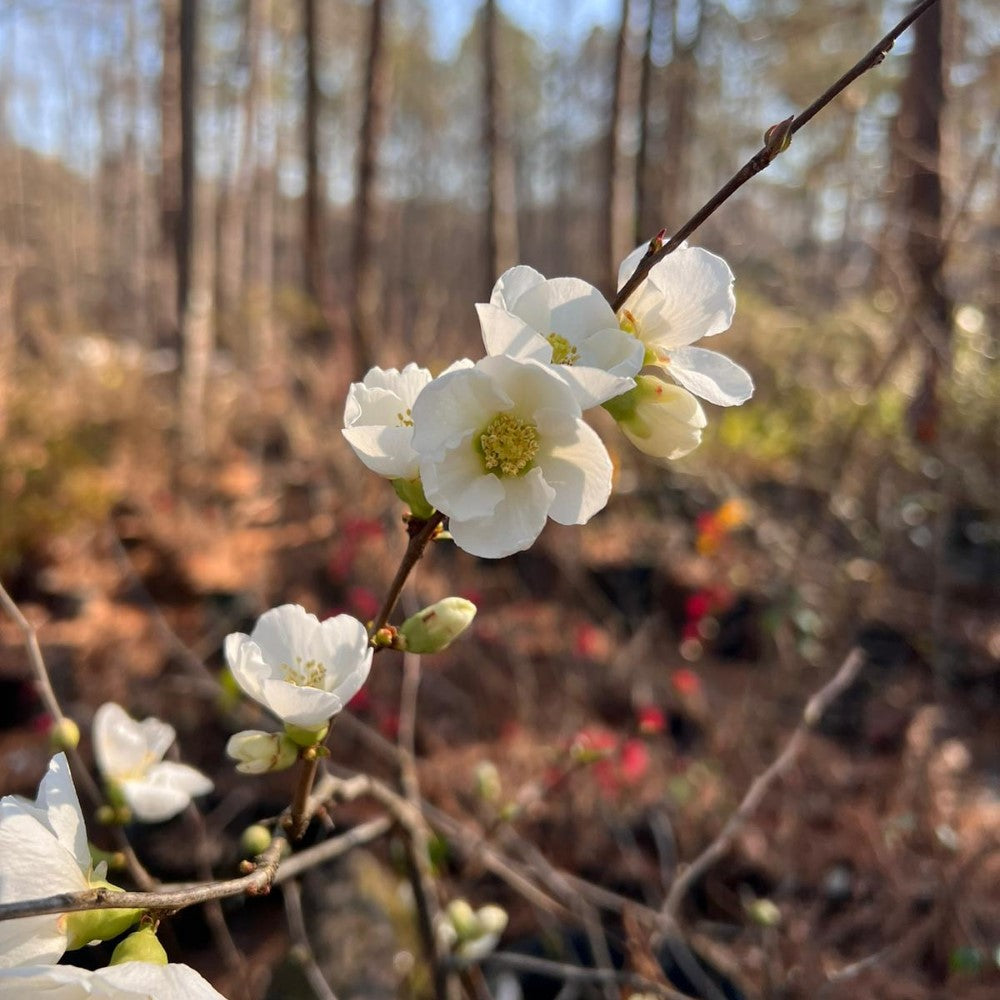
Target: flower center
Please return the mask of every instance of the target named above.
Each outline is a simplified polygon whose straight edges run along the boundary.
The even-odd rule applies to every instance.
[[[411,408],[406,408],[405,411],[398,412],[396,415],[397,425],[403,427],[413,427],[412,412]]]
[[[311,659],[304,661],[302,657],[296,656],[294,666],[287,664],[282,664],[280,668],[283,680],[298,687],[306,687],[325,691],[326,667],[322,662]]]
[[[479,449],[482,455],[485,469],[503,476],[518,476],[529,470],[539,447],[538,430],[533,423],[519,419],[509,414],[501,413],[492,419],[478,439]]]
[[[632,311],[625,309],[622,313],[619,319],[619,326],[622,331],[634,336],[638,336],[638,322]]]
[[[574,365],[579,359],[579,353],[577,347],[561,336],[552,331],[546,339],[552,348],[552,364]]]

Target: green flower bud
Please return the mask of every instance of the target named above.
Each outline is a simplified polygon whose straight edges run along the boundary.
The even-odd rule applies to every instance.
[[[418,478],[413,480],[397,479],[391,481],[393,487],[400,500],[408,506],[412,515],[421,520],[429,520],[434,513],[434,508],[426,499],[422,486],[421,480]]]
[[[470,625],[476,614],[476,606],[467,600],[457,597],[449,597],[425,608],[405,621],[398,631],[405,642],[405,650],[419,654],[441,652]]]
[[[80,731],[78,726],[72,718],[64,717],[53,724],[49,732],[50,749],[54,753],[76,749],[80,741]]]
[[[467,901],[463,899],[455,899],[450,902],[446,908],[446,915],[456,933],[458,940],[464,940],[479,936],[479,927],[476,915]]]
[[[636,388],[601,404],[613,417],[625,435],[639,450],[656,459],[673,460],[689,453],[700,443],[702,430],[706,425],[705,415],[696,398],[686,390],[654,376],[642,375],[636,377]]]
[[[760,926],[767,927],[774,927],[781,923],[781,912],[774,902],[766,898],[759,898],[749,903],[746,908],[749,916],[753,922]]]
[[[249,774],[259,774],[286,769],[294,765],[298,757],[299,747],[286,734],[260,731],[243,731],[232,736],[227,743],[226,752],[229,757],[237,761],[237,771]]]
[[[475,771],[475,786],[478,797],[485,802],[495,803],[499,800],[502,790],[501,779],[497,767],[490,761],[484,761],[478,764]]]
[[[269,848],[273,839],[271,831],[265,826],[261,824],[253,824],[243,831],[240,841],[241,852],[248,857],[255,857],[261,854]]]
[[[144,911],[140,909],[95,909],[67,913],[65,917],[67,936],[67,950],[74,950],[86,946],[92,942],[109,940],[118,936],[138,921],[142,916]],[[105,888],[115,892],[122,892],[122,889],[102,880],[91,882],[91,888]]]
[[[316,746],[324,740],[329,730],[329,725],[325,724],[317,728],[307,728],[285,723],[285,733],[289,740],[299,747],[306,748]]]
[[[148,925],[134,932],[120,942],[113,951],[109,964],[113,966],[130,962],[139,961],[159,965],[168,965],[168,959],[167,954],[158,939],[152,925]]]

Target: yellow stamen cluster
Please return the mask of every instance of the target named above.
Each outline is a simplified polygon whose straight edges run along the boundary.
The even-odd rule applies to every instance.
[[[280,669],[283,679],[287,682],[299,687],[309,687],[325,691],[326,667],[322,662],[314,660],[303,661],[302,657],[295,657],[295,667],[288,664],[282,664]]]
[[[528,471],[539,448],[538,430],[533,423],[502,413],[493,418],[479,438],[479,445],[486,470],[505,476],[516,476]]]
[[[397,425],[403,427],[413,427],[412,412],[411,408],[407,408],[406,410],[396,414]]]
[[[552,349],[552,364],[574,365],[579,359],[579,353],[578,348],[563,337],[553,332],[546,338]]]

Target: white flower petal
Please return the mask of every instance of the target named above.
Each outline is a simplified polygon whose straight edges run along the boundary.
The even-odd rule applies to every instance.
[[[553,413],[539,426],[545,430],[546,440],[553,442],[544,452],[540,452],[537,460],[547,484],[554,489],[555,494],[548,513],[553,520],[563,524],[583,524],[607,504],[612,485],[612,463],[607,451],[599,436],[582,420],[572,420],[559,413]]]
[[[476,366],[443,374],[428,385],[418,398],[413,408],[414,429],[413,446],[422,459],[429,456],[440,457],[447,448],[454,447],[474,429],[484,427],[492,415],[510,408],[512,403],[491,378]]]
[[[135,820],[144,823],[159,823],[174,817],[183,811],[191,802],[191,795],[179,788],[159,784],[148,778],[140,780],[127,780],[120,783],[121,790],[127,804]]]
[[[324,725],[329,718],[343,709],[344,703],[338,694],[309,687],[295,685],[281,680],[266,680],[263,685],[262,700],[267,707],[286,723],[307,728],[314,728]]]
[[[544,276],[534,269],[525,265],[518,265],[509,269],[499,278],[494,287],[491,294],[490,304],[509,310],[513,304],[530,288],[545,281]]]
[[[259,648],[262,659],[268,666],[273,676],[280,676],[280,668],[285,665],[292,666],[295,654],[301,655],[314,633],[320,626],[318,618],[298,605],[286,604],[271,609],[260,616],[251,634],[251,639]]]
[[[549,507],[555,495],[555,490],[546,483],[539,468],[533,468],[526,475],[503,480],[504,495],[490,516],[466,520],[452,519],[449,528],[457,545],[469,553],[486,558],[499,558],[527,548],[535,541],[544,526]]]
[[[611,374],[598,368],[562,365],[553,369],[571,388],[581,410],[586,410],[624,393],[634,386],[634,379]]]
[[[342,614],[323,621],[318,629],[310,636],[303,654],[306,659],[324,663],[326,670],[326,689],[337,693],[345,704],[367,679],[373,654],[367,631],[360,621],[346,614]],[[351,687],[350,694],[344,693]]]
[[[669,353],[668,373],[690,392],[712,403],[722,406],[740,405],[751,397],[753,390],[752,379],[745,369],[721,354],[700,348],[687,347],[674,350]]]
[[[36,804],[46,815],[45,821],[61,845],[75,858],[82,869],[89,870],[91,861],[85,825],[66,754],[58,753],[50,760],[47,771],[40,784]],[[25,800],[19,800],[27,806],[32,806]]]
[[[471,437],[452,450],[448,450],[438,462],[426,462],[421,465],[421,478],[428,501],[443,513],[462,519],[490,516],[503,495],[503,490],[498,479],[494,476],[485,474],[482,456],[477,452]]]
[[[683,247],[677,250],[657,263],[623,308],[633,314],[637,324],[636,335],[650,347],[669,349],[690,344],[706,336],[715,335],[727,329],[731,324],[735,309],[732,272],[725,260],[700,248]]]
[[[100,706],[94,716],[92,731],[95,755],[99,770],[106,779],[113,780],[143,772],[153,761],[160,760],[173,742],[176,734],[172,726],[155,718],[150,718],[140,722],[130,717],[119,704],[109,702]]]
[[[359,426],[342,428],[341,432],[364,465],[376,474],[392,479],[414,479],[417,475],[419,457],[412,447],[413,428],[409,427],[391,426]]]
[[[484,344],[488,355],[506,355],[517,358],[533,358],[542,362],[548,362],[552,355],[551,345],[536,331],[517,316],[497,306],[477,303],[476,307],[480,322]]]
[[[579,344],[579,359],[577,366],[595,367],[616,376],[631,377],[639,372],[643,364],[645,348],[640,339],[617,328],[610,330],[603,330],[588,337]]]
[[[621,262],[618,273],[617,288],[620,290],[632,275],[641,261],[645,256],[648,251],[649,243],[645,242],[637,247]]]
[[[99,970],[92,975],[100,983],[101,992],[95,991],[95,996],[101,1000],[119,997],[124,1000],[153,998],[151,1000],[225,1000],[201,975],[187,965],[172,963],[164,966],[143,962],[129,962]]]
[[[551,330],[539,333],[554,332],[575,344],[598,331],[619,329],[617,319],[609,304],[597,288],[580,279],[569,277],[561,277],[548,280],[545,285],[550,316]],[[514,312],[520,314],[520,301],[516,305]]]
[[[618,425],[633,445],[646,454],[661,461],[674,460],[694,450],[701,441],[702,430],[706,424],[705,414],[697,399],[681,386],[668,383],[654,376],[640,376],[641,398],[634,412]]]

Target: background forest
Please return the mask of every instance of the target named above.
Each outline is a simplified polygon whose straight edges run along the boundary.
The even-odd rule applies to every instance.
[[[191,838],[216,873],[234,870],[241,829],[288,804],[287,776],[237,777],[221,754],[239,712],[221,666],[220,639],[282,601],[371,619],[406,541],[395,496],[361,468],[340,435],[345,390],[373,364],[443,366],[483,352],[474,306],[513,263],[588,280],[610,295],[620,259],[661,230],[673,233],[760,147],[764,130],[808,105],[909,9],[897,0],[439,0],[0,0],[0,578],[37,629],[62,707],[82,723],[108,698],[176,725],[182,752],[217,781],[204,815],[136,834],[158,877],[191,879]],[[627,898],[657,908],[681,865],[704,849],[797,725],[804,703],[854,647],[868,659],[795,762],[683,904],[688,945],[712,975],[678,965],[671,982],[691,997],[988,997],[1000,982],[1000,756],[991,730],[1000,708],[1000,361],[1000,20],[992,0],[943,0],[909,28],[883,63],[851,85],[690,240],[726,258],[736,275],[737,314],[723,348],[753,374],[757,392],[744,407],[712,410],[701,448],[665,467],[610,439],[619,495],[583,530],[550,526],[532,551],[494,564],[436,544],[421,565],[407,614],[445,587],[480,606],[473,633],[425,666],[415,740],[422,793],[433,807],[442,894],[504,904],[512,918],[502,946],[581,965],[593,951],[566,950],[578,928],[520,895],[466,845],[455,823],[487,839],[510,868],[543,887],[554,870],[579,881],[581,927],[598,912],[619,963],[629,944]],[[392,850],[382,844],[309,874],[301,888],[315,963],[309,965],[279,896],[176,919],[172,956],[198,967],[229,997],[324,997],[313,971],[340,997],[429,995]],[[0,621],[0,792],[33,793],[48,756],[45,721],[17,627]],[[330,746],[334,763],[392,776],[384,746],[398,738],[401,670],[387,653]],[[519,812],[511,822],[475,789],[487,763]],[[520,984],[525,997],[613,995],[548,979]],[[604,749],[587,764],[570,752],[581,733]],[[355,803],[333,814],[343,828],[371,815]]]

